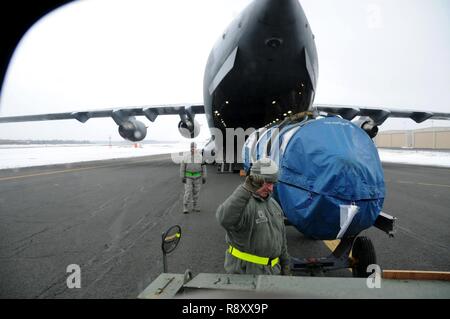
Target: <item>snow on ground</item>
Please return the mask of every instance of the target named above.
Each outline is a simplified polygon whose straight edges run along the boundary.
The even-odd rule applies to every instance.
[[[69,163],[81,162],[97,160],[112,159],[145,156],[159,154],[164,154],[178,152],[189,151],[189,143],[182,143],[178,144],[140,144],[137,148],[132,145],[123,145],[117,146],[81,144],[61,145],[0,145],[0,169],[28,167],[45,165]]]
[[[399,163],[417,165],[433,166],[446,167],[450,167],[450,152],[439,151],[435,151],[404,149],[378,149],[380,158],[382,162]]]
[[[159,154],[163,154],[188,151],[189,147],[189,143],[175,143],[171,144],[142,144],[136,148],[133,144],[117,146],[80,144],[56,145],[0,145],[0,169],[16,168],[57,164],[71,163],[98,160],[124,158],[145,156]],[[407,150],[379,149],[379,154],[382,162],[400,163],[418,165],[450,167],[450,152],[415,150]]]

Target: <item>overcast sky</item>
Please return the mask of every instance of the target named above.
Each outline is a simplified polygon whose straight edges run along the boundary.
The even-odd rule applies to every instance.
[[[203,103],[202,86],[204,67],[211,48],[230,22],[250,1],[246,0],[166,0],[162,1],[132,0],[85,0],[71,3],[53,12],[39,21],[24,37],[15,52],[4,82],[0,104],[0,115],[5,116],[130,106],[192,102]],[[446,0],[369,0],[302,0],[302,4],[315,36],[319,59],[319,80],[315,102],[324,103],[392,107],[410,109],[450,112],[450,1]],[[85,125],[73,120],[32,123],[0,124],[0,139],[76,139],[107,140],[110,135],[115,140],[120,140],[115,123],[110,119],[91,119]],[[176,128],[179,120],[177,116],[160,117],[150,125],[147,139],[168,140],[182,140]],[[411,120],[388,120],[382,129],[408,129],[432,126],[450,126],[450,121],[431,121],[418,125]],[[197,116],[203,126],[199,140],[206,139],[209,134],[204,116]],[[143,117],[142,122],[150,123]]]

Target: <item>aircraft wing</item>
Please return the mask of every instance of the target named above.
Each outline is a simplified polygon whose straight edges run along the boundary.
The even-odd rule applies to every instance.
[[[85,111],[81,111],[58,113],[41,114],[20,116],[0,117],[0,123],[19,122],[56,120],[75,119],[82,123],[84,123],[91,118],[97,118],[112,117],[117,123],[117,119],[123,119],[135,116],[146,116],[151,122],[155,121],[156,117],[160,115],[180,115],[180,117],[192,117],[196,114],[205,114],[204,106],[199,104],[192,105],[188,104],[173,104],[171,105],[152,106],[130,107],[113,109],[109,109]]]
[[[417,123],[420,123],[428,119],[450,120],[450,113],[433,112],[414,110],[405,110],[386,108],[370,108],[362,106],[332,105],[330,104],[313,104],[313,111],[324,112],[342,116],[344,119],[351,120],[358,116],[366,116],[371,118],[376,125],[381,125],[388,117],[399,118],[410,118]]]

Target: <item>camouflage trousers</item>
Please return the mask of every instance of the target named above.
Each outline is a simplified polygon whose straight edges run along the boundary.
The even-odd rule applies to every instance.
[[[189,206],[192,202],[193,208],[194,209],[198,209],[198,198],[202,183],[202,178],[186,178],[185,188],[183,202],[183,207],[184,211],[188,211],[189,210]]]

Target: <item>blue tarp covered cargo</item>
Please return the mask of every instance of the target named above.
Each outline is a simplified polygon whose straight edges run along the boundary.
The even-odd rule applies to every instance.
[[[358,211],[345,232],[345,236],[355,235],[372,226],[381,211],[385,195],[384,176],[377,150],[373,142],[363,130],[350,122],[337,117],[328,117],[291,125],[282,129],[278,137],[279,144],[275,143],[271,149],[270,155],[280,166],[279,182],[276,184],[274,196],[280,203],[287,218],[299,231],[308,236],[319,239],[335,239],[342,227],[342,208],[348,205],[358,205]],[[267,138],[264,142],[261,138],[261,143],[267,143]]]

